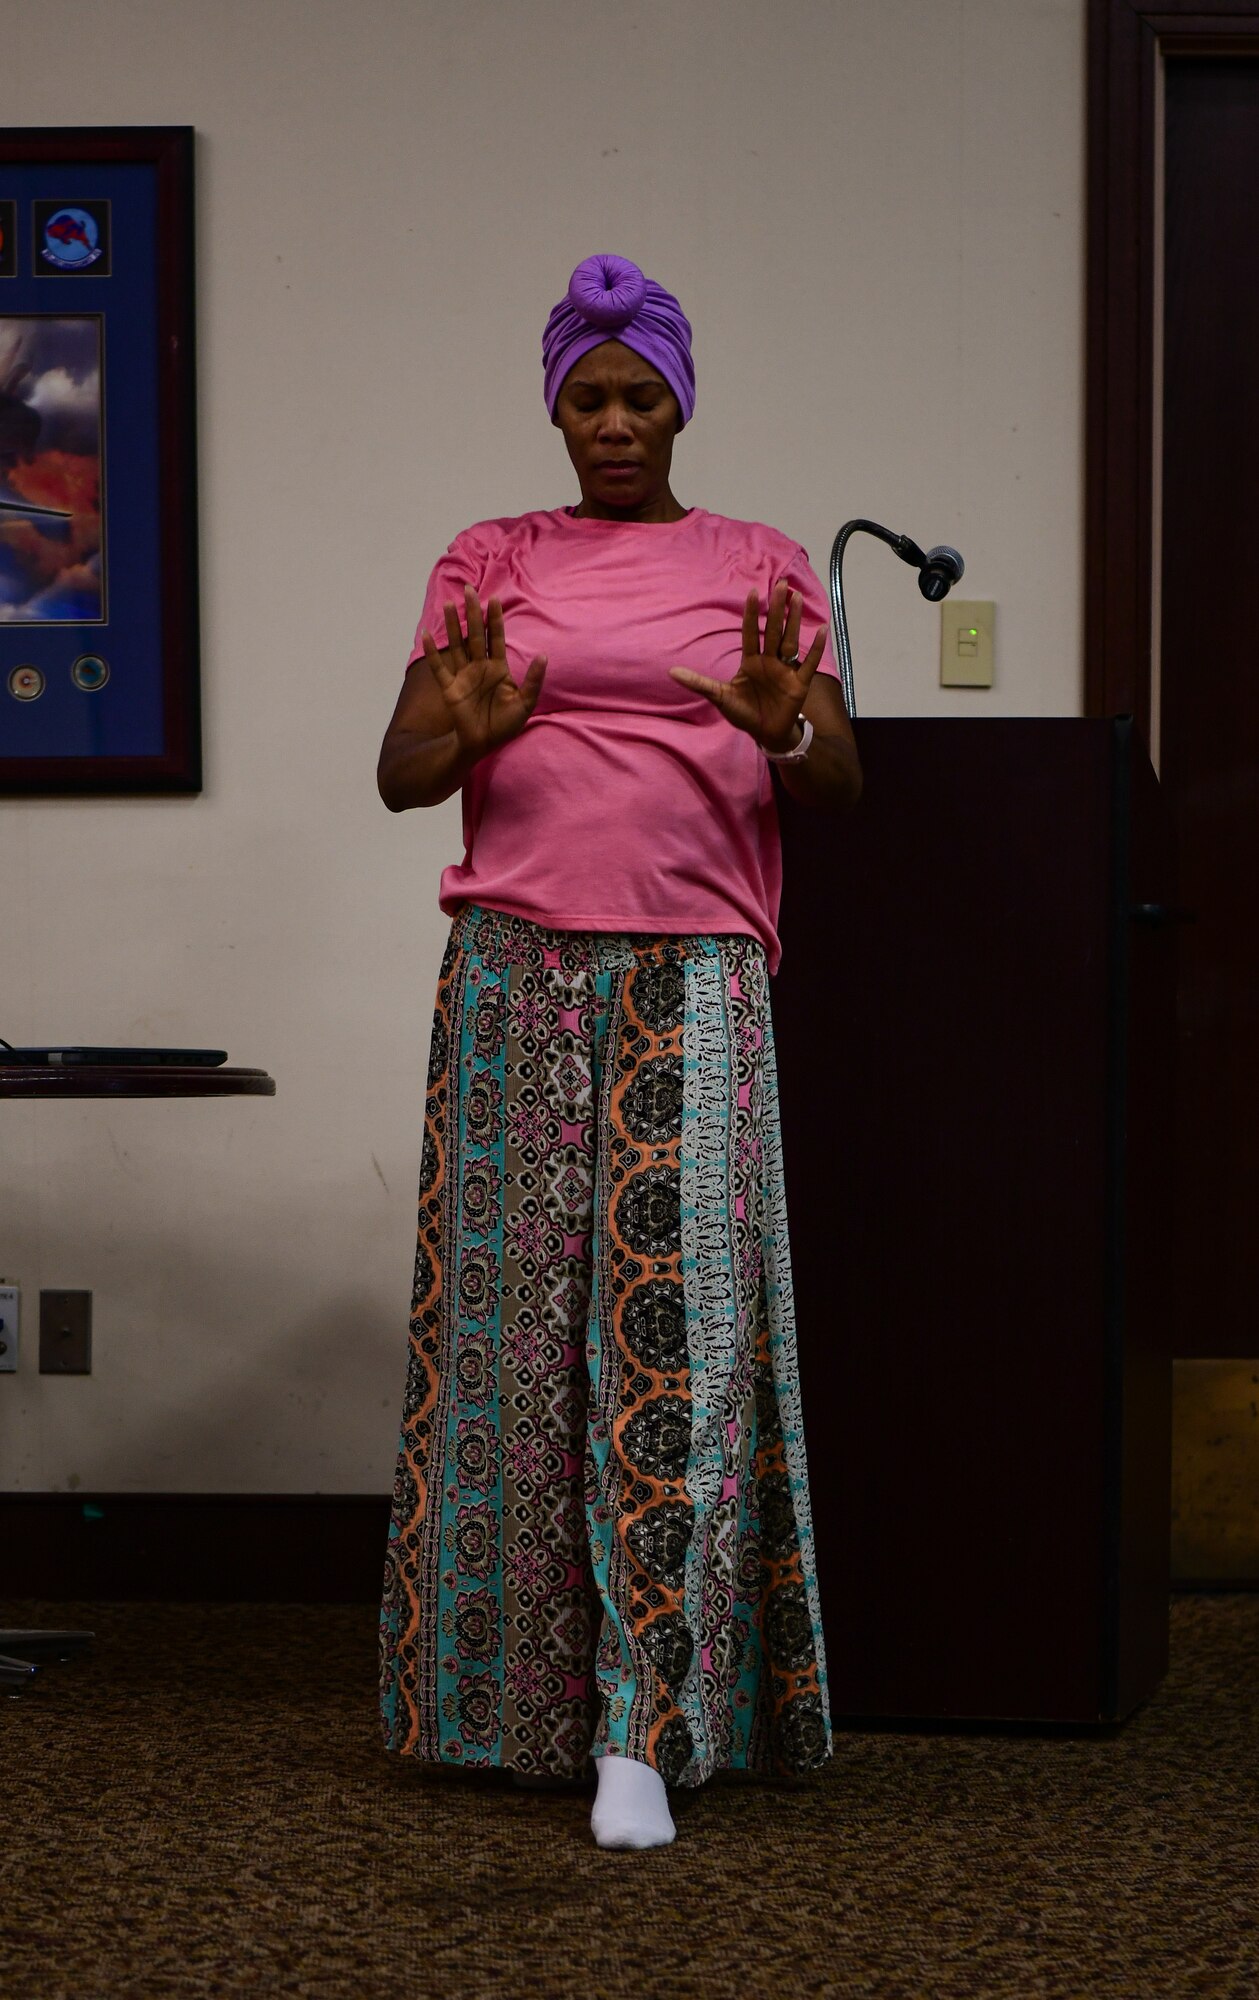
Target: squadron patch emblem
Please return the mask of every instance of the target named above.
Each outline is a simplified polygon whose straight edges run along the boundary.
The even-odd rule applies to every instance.
[[[48,201],[34,202],[35,273],[40,276],[90,274],[94,276],[110,275],[109,201],[92,200],[65,204]]]

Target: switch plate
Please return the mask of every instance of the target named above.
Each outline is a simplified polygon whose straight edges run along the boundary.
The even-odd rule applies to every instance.
[[[993,640],[995,604],[991,601],[958,601],[949,596],[941,601],[941,635],[940,686],[992,687],[994,678],[994,647]]]
[[[17,1372],[19,1357],[20,1305],[20,1292],[18,1286],[0,1282],[0,1372]]]
[[[40,1290],[40,1373],[89,1374],[91,1370],[91,1292],[86,1290]]]

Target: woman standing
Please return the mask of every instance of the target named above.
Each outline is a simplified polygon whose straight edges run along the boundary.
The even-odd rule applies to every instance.
[[[695,408],[690,326],[676,300],[626,259],[598,254],[579,265],[543,336],[544,396],[581,485],[579,504],[483,521],[460,533],[431,575],[405,683],[382,746],[377,784],[391,811],[435,804],[462,788],[465,858],[442,873],[439,902],[453,920],[440,972],[429,1062],[409,1358],[381,1611],[379,1701],[386,1748],[424,1760],[506,1768],[524,1778],[581,1779],[593,1757],[599,1781],[591,1826],[601,1846],[655,1846],[673,1838],[666,1785],[697,1785],[721,1767],[796,1774],[823,1763],[831,1745],[798,1387],[768,975],[777,969],[781,862],[771,763],[796,799],[840,808],[856,801],[862,778],[829,647],[825,596],[802,547],[770,527],[680,506],[669,485],[673,442]]]

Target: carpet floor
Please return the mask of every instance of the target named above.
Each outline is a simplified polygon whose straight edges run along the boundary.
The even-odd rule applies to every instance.
[[[588,1795],[521,1793],[496,1776],[429,1772],[380,1748],[375,1713],[375,1608],[368,1606],[4,1603],[0,1623],[95,1630],[89,1654],[43,1670],[36,1688],[0,1702],[3,1732],[0,1994],[10,2000],[162,2000],[255,1994],[278,2000],[793,2000],[798,1994],[875,2000],[1259,2000],[1259,1593],[1173,1597],[1171,1672],[1153,1698],[1120,1729],[1102,1735],[841,1728],[832,1764],[798,1788],[725,1781],[676,1797],[677,1842],[648,1854],[604,1853],[591,1844]]]

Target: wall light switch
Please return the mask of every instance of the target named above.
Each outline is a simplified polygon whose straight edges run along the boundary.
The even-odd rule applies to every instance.
[[[994,678],[994,603],[990,601],[957,601],[950,596],[941,600],[941,643],[940,682],[941,686],[992,687]]]
[[[19,1317],[20,1293],[17,1286],[0,1281],[0,1372],[14,1372],[18,1369],[19,1349]]]

